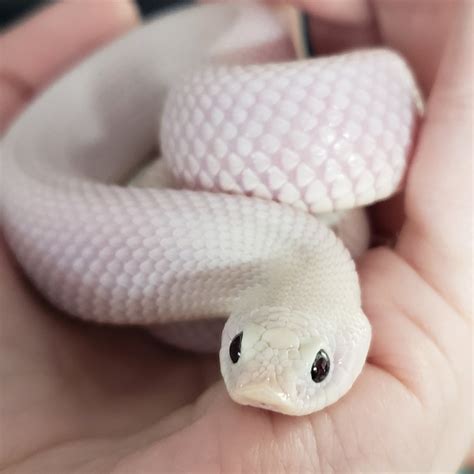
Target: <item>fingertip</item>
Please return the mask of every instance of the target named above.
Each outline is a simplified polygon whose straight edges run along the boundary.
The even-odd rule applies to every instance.
[[[140,14],[138,8],[133,0],[122,0],[118,1],[113,1],[98,3],[84,4],[84,8],[91,9],[90,16],[93,23],[91,26],[96,29],[99,40],[106,41],[126,32],[138,24],[140,19]],[[83,8],[81,2],[77,3]],[[91,27],[90,32],[94,31]]]
[[[120,2],[112,2],[117,4],[116,9],[117,7],[117,16],[122,22],[125,26],[129,27],[133,27],[139,22],[140,18],[140,13],[137,4],[132,0],[125,0]]]

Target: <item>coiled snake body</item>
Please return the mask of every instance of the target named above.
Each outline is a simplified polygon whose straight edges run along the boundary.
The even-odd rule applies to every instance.
[[[58,307],[81,318],[107,323],[147,325],[160,335],[184,339],[190,331],[184,323],[225,318],[220,354],[221,370],[231,398],[238,402],[295,415],[306,414],[329,405],[346,393],[362,369],[370,342],[370,326],[362,310],[358,279],[350,252],[318,214],[355,208],[387,197],[397,190],[404,173],[418,111],[416,86],[407,67],[395,53],[383,50],[359,52],[312,60],[262,64],[242,64],[281,59],[290,51],[286,30],[262,7],[206,6],[158,19],[102,51],[52,86],[19,119],[2,140],[4,175],[2,186],[3,228],[16,257],[39,289]],[[161,154],[172,179],[172,189],[118,185],[125,175],[155,147],[156,130],[161,130]],[[347,236],[364,235],[360,210],[341,214],[336,231],[356,255],[363,249],[365,236],[352,245]],[[209,59],[223,64],[196,68]],[[195,339],[211,333],[202,325]],[[170,35],[181,39],[170,46]]]

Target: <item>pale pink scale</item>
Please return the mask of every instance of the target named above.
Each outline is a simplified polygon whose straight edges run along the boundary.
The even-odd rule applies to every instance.
[[[298,128],[301,132],[309,132],[314,130],[318,123],[318,121],[314,115],[303,110],[296,119],[296,123]],[[288,131],[290,126],[288,122],[286,122],[288,126],[287,131]]]
[[[243,135],[247,138],[254,139],[260,137],[264,131],[264,129],[261,123],[259,123],[254,120],[250,120],[245,126],[243,130]]]
[[[224,164],[233,176],[236,176],[240,174],[245,167],[245,163],[242,158],[238,155],[234,153],[230,153],[227,158],[227,159],[224,163]]]
[[[289,133],[289,139],[293,149],[298,152],[299,151],[303,150],[309,143],[311,139],[309,135],[308,134],[298,130],[296,130]]]
[[[259,173],[261,174],[271,166],[271,162],[272,162],[271,158],[266,154],[262,152],[258,151],[253,153],[252,153],[251,157],[252,163],[253,168]]]
[[[326,119],[329,126],[334,128],[338,126],[343,122],[344,118],[344,113],[339,110],[335,109],[330,109],[326,114],[325,120]]]
[[[275,136],[271,134],[265,134],[258,140],[258,144],[265,153],[271,154],[275,154],[280,150],[281,144],[280,140]]]
[[[287,148],[285,148],[281,151],[280,158],[280,163],[283,170],[288,171],[292,170],[293,169],[297,166],[300,161],[300,159],[297,153]]]
[[[252,191],[260,184],[260,180],[258,175],[254,173],[251,169],[247,168],[242,172],[240,179],[241,184],[244,191],[248,193]]]
[[[284,185],[287,180],[287,175],[281,171],[277,166],[273,166],[266,172],[267,178],[267,182],[271,190],[274,191],[278,190],[282,186]]]
[[[296,182],[299,187],[303,188],[315,179],[316,175],[315,170],[303,162],[297,167],[296,172]]]
[[[301,197],[300,190],[290,182],[286,182],[281,188],[278,193],[278,197],[281,202],[285,202],[291,204],[297,200]]]

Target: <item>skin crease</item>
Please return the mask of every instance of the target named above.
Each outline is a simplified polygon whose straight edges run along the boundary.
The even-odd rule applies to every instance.
[[[336,51],[342,42],[334,43],[331,28],[343,38],[344,47],[350,46],[346,28],[358,30],[361,38],[397,46],[408,56],[428,95],[428,108],[407,179],[403,202],[405,218],[395,249],[379,248],[369,251],[359,262],[364,308],[372,323],[374,339],[366,368],[347,396],[327,409],[307,417],[295,418],[237,405],[230,401],[219,378],[217,358],[192,356],[161,346],[141,331],[95,327],[65,318],[40,300],[23,279],[2,243],[0,250],[0,298],[2,305],[0,340],[0,466],[7,472],[208,472],[454,472],[468,452],[472,434],[472,263],[472,148],[472,64],[473,4],[469,2],[439,2],[438,29],[424,1],[374,1],[368,9],[362,1],[349,0],[346,9],[330,9],[328,0],[306,3],[325,26],[326,36],[318,39],[321,48]],[[26,25],[17,27],[0,38],[0,51],[13,48],[21,53],[0,65],[0,122],[4,127],[25,102],[24,85],[29,84],[30,95],[52,80],[62,70],[110,39],[131,28],[137,21],[135,11],[124,2],[103,2],[97,20],[87,25],[92,3],[65,2],[50,8]],[[48,44],[57,53],[26,69],[22,66],[30,44]],[[380,211],[374,215],[376,228],[389,229],[393,214]],[[441,50],[433,44],[448,45],[440,62]],[[74,23],[69,23],[70,8],[74,8]]]

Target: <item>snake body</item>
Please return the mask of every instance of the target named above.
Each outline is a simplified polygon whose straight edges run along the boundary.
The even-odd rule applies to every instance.
[[[53,85],[17,121],[2,140],[2,224],[8,240],[21,265],[42,293],[55,305],[73,315],[98,322],[159,327],[175,323],[185,337],[185,322],[225,319],[220,352],[221,371],[231,397],[237,402],[299,416],[324,408],[346,394],[362,369],[370,342],[370,325],[362,310],[359,283],[354,263],[343,242],[316,214],[344,210],[385,198],[396,191],[403,176],[418,114],[416,88],[409,69],[395,53],[383,50],[358,52],[319,59],[268,64],[235,64],[259,62],[274,53],[288,54],[288,35],[262,7],[214,6],[196,8],[161,18],[113,44]],[[156,130],[160,130],[163,160],[174,181],[174,189],[116,185],[155,145]],[[164,51],[171,34],[182,38],[166,55]],[[228,63],[195,69],[210,58]],[[227,40],[224,33],[230,32],[244,43]],[[242,26],[255,34],[237,35]],[[143,45],[157,45],[153,52]]]

